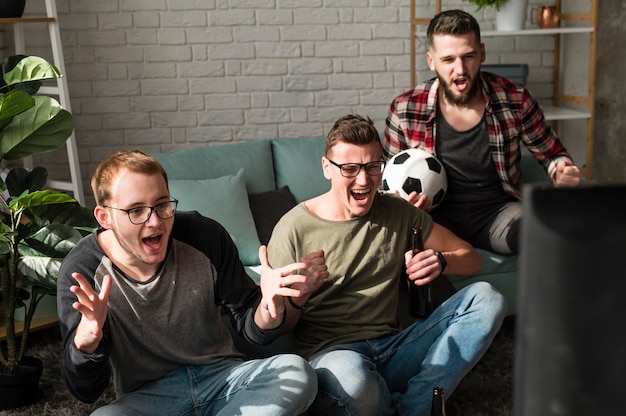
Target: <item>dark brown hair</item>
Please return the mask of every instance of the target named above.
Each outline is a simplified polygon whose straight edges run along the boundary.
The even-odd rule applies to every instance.
[[[358,115],[347,115],[338,119],[328,134],[326,140],[326,155],[328,155],[333,146],[339,142],[343,142],[356,145],[365,145],[374,142],[380,143],[380,139],[379,134],[375,127],[373,122],[369,117],[365,118]]]
[[[441,12],[435,16],[430,22],[427,31],[427,41],[430,48],[433,46],[433,37],[436,35],[463,35],[471,33],[475,34],[478,44],[482,43],[481,42],[480,27],[476,19],[470,14],[462,10],[453,9]]]

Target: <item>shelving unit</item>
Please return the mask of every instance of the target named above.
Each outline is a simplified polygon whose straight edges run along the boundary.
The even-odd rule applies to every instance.
[[[38,92],[41,94],[57,96],[62,107],[71,113],[71,107],[64,60],[55,0],[45,0],[46,10],[46,16],[39,17],[5,18],[0,18],[0,25],[13,25],[14,47],[15,54],[27,54],[24,30],[24,25],[35,23],[46,23],[48,27],[54,64],[64,76],[57,80],[57,86],[42,86]],[[82,182],[76,144],[75,134],[73,131],[71,137],[66,141],[66,145],[71,181],[48,180],[47,187],[72,192],[73,196],[81,205],[85,204],[84,192]],[[32,162],[29,158],[25,163],[25,168],[32,168]]]
[[[56,86],[41,86],[39,94],[57,96],[61,106],[71,113],[71,107],[64,60],[55,0],[45,0],[46,10],[46,16],[38,17],[6,18],[0,18],[0,25],[13,25],[14,49],[15,54],[27,54],[26,41],[24,30],[25,25],[36,23],[46,23],[48,28],[53,59],[53,63],[65,77],[57,79]],[[73,131],[66,143],[66,148],[71,180],[65,181],[49,179],[46,187],[71,192],[73,196],[81,205],[85,205],[85,200],[76,145],[75,133]],[[34,319],[31,323],[31,331],[45,328],[55,325],[58,321],[57,315],[53,315]],[[0,341],[6,339],[6,330],[4,316],[0,316]],[[16,321],[18,334],[22,333],[23,322]],[[32,168],[32,161],[29,157],[24,163],[24,167]]]
[[[42,329],[46,328],[51,327],[57,324],[58,319],[55,315],[50,317],[46,317],[35,319],[31,322],[31,332],[38,329]],[[4,316],[0,316],[0,341],[6,340],[6,329],[4,320]],[[23,328],[23,322],[16,321],[16,331],[17,335],[21,335]]]
[[[596,49],[597,37],[596,30],[598,11],[598,0],[589,0],[589,12],[581,13],[570,13],[562,7],[564,2],[557,0],[555,4],[560,15],[561,27],[549,29],[528,29],[517,31],[481,31],[481,37],[524,36],[550,35],[554,37],[554,60],[552,106],[544,105],[544,112],[547,120],[553,122],[554,127],[564,139],[571,136],[560,132],[572,133],[572,136],[580,136],[579,130],[576,125],[568,129],[567,121],[584,122],[586,135],[584,143],[566,143],[568,148],[573,144],[580,148],[579,153],[584,154],[582,167],[584,177],[591,179],[593,164],[595,78],[596,74]],[[570,56],[572,51],[565,48],[565,36],[578,34],[588,34],[589,42],[587,55],[588,75],[586,92],[581,93],[568,91],[574,83],[570,83],[566,86],[564,81],[576,75],[570,74],[580,69],[580,60]],[[431,19],[418,17],[416,12],[417,0],[411,0],[410,9],[410,77],[411,87],[415,86],[417,82],[416,58],[417,54],[417,39],[426,37],[425,31],[418,31],[419,26],[427,27]],[[443,0],[435,0],[435,14],[441,12]],[[574,158],[580,166],[580,158]]]

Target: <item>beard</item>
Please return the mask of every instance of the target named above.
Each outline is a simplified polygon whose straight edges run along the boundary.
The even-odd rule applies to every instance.
[[[456,94],[451,88],[449,83],[445,80],[437,73],[436,73],[443,91],[444,96],[448,103],[457,106],[462,106],[467,104],[477,95],[479,91],[480,82],[479,71],[476,77],[470,79],[470,84],[468,90],[460,93],[461,94]]]

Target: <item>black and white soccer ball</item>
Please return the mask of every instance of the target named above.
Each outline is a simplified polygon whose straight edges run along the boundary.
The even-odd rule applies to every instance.
[[[447,189],[447,181],[445,169],[439,160],[425,150],[416,148],[402,151],[393,156],[387,163],[383,173],[382,184],[385,191],[397,191],[405,199],[411,192],[416,191],[418,194],[425,193],[431,201],[431,207],[435,207],[440,204],[445,196]]]

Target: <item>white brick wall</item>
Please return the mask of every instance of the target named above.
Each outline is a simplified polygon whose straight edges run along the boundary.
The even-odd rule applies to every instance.
[[[186,147],[280,136],[323,136],[339,116],[352,112],[370,116],[382,131],[390,100],[409,87],[409,0],[57,0],[77,141],[85,187],[88,192],[88,179],[98,162],[113,151],[126,148],[138,148],[147,152],[172,151]],[[539,85],[540,98],[550,97],[553,43],[550,37],[533,36],[521,38],[485,38],[489,63],[526,62],[531,66],[529,86]],[[27,52],[50,57],[48,35],[45,25],[28,26]],[[493,28],[494,9],[475,13],[485,29]],[[27,4],[27,15],[43,14],[44,1],[30,0]],[[417,59],[420,81],[432,76],[421,52]],[[49,156],[45,161],[52,173],[64,174],[63,155],[55,154],[53,159],[62,161],[56,168]],[[419,0],[421,14],[426,16],[434,14],[434,0]],[[445,1],[445,8],[460,7],[473,13],[476,7],[460,0]],[[3,36],[4,56],[10,53],[10,36]],[[530,4],[554,4],[554,1],[531,0]]]

